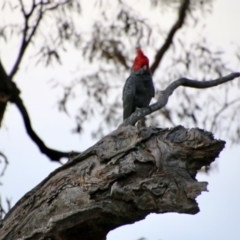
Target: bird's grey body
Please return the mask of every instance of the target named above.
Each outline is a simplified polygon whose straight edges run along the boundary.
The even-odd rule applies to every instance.
[[[129,117],[136,109],[137,108],[141,108],[149,106],[150,101],[154,97],[155,93],[154,85],[153,84],[151,72],[145,68],[141,68],[140,70],[136,71],[132,70],[130,75],[127,79],[124,86],[123,91],[122,99],[123,101],[123,119],[125,119]]]

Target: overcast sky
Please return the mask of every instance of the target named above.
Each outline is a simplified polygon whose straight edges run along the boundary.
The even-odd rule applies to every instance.
[[[149,240],[215,240],[240,240],[240,234],[240,148],[239,144],[232,147],[228,143],[218,160],[218,168],[209,175],[198,175],[199,180],[209,181],[208,191],[197,197],[201,212],[195,215],[173,214],[151,214],[145,220],[119,228],[109,233],[107,240],[134,240],[144,236]],[[49,80],[53,76],[60,79],[68,78],[72,76],[63,70],[57,72],[53,69],[46,69],[39,67],[32,70],[21,70],[16,77],[17,83],[20,87],[25,104],[30,114],[34,129],[45,142],[47,146],[65,151],[73,150],[82,151],[94,144],[95,140],[91,140],[91,123],[83,136],[71,135],[71,129],[74,125],[74,120],[67,116],[59,113],[56,104],[60,93],[51,91]],[[9,104],[0,133],[0,150],[9,158],[10,164],[4,176],[1,180],[3,184],[0,188],[2,197],[10,197],[13,204],[41,181],[54,169],[60,165],[50,162],[44,155],[40,154],[38,149],[26,134],[20,114],[14,105]],[[240,43],[240,0],[216,0],[214,5],[213,14],[209,16],[206,32],[207,36],[219,46],[230,46],[231,42]],[[10,68],[13,55],[2,52],[2,57],[6,66]],[[240,70],[239,65],[236,71]]]

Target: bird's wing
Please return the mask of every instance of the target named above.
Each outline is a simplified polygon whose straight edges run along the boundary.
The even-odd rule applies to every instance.
[[[123,119],[125,119],[129,117],[133,112],[135,110],[134,107],[134,100],[136,92],[136,84],[134,80],[133,76],[130,76],[126,81],[123,89],[123,93],[122,97],[123,103]]]
[[[150,71],[146,69],[146,66],[144,66],[144,67],[140,69],[137,71],[135,71],[135,75],[140,76],[141,76],[145,83],[145,87],[151,97],[154,97],[155,95],[155,90],[152,78],[152,75]]]

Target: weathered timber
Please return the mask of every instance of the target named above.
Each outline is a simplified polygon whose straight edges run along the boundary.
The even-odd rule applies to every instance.
[[[169,129],[165,129],[150,127],[138,129],[132,126],[126,126],[117,129],[90,148],[53,172],[37,186],[20,199],[3,220],[0,230],[0,239],[9,240],[21,239],[36,240],[40,239],[63,240],[71,240],[75,239],[94,240],[105,239],[108,232],[116,227],[143,219],[150,213],[160,213],[173,212],[191,214],[199,213],[199,208],[195,199],[203,191],[207,191],[207,182],[198,182],[195,178],[198,170],[204,166],[210,165],[224,147],[224,141],[214,139],[211,133],[196,128],[192,129],[186,129],[181,126]]]

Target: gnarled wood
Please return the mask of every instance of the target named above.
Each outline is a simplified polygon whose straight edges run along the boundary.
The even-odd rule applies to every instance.
[[[104,239],[109,231],[119,226],[145,218],[151,212],[159,213],[172,212],[194,214],[198,212],[199,208],[195,198],[203,191],[207,190],[207,182],[197,182],[195,178],[197,171],[202,167],[208,165],[215,160],[224,146],[224,141],[214,139],[212,134],[199,129],[186,129],[181,126],[170,129],[163,129],[151,127],[138,129],[136,126],[121,127],[104,138],[92,147],[53,172],[42,182],[27,194],[12,208],[3,221],[0,231],[0,239],[8,240],[21,239],[69,239],[80,239],[91,240]]]

